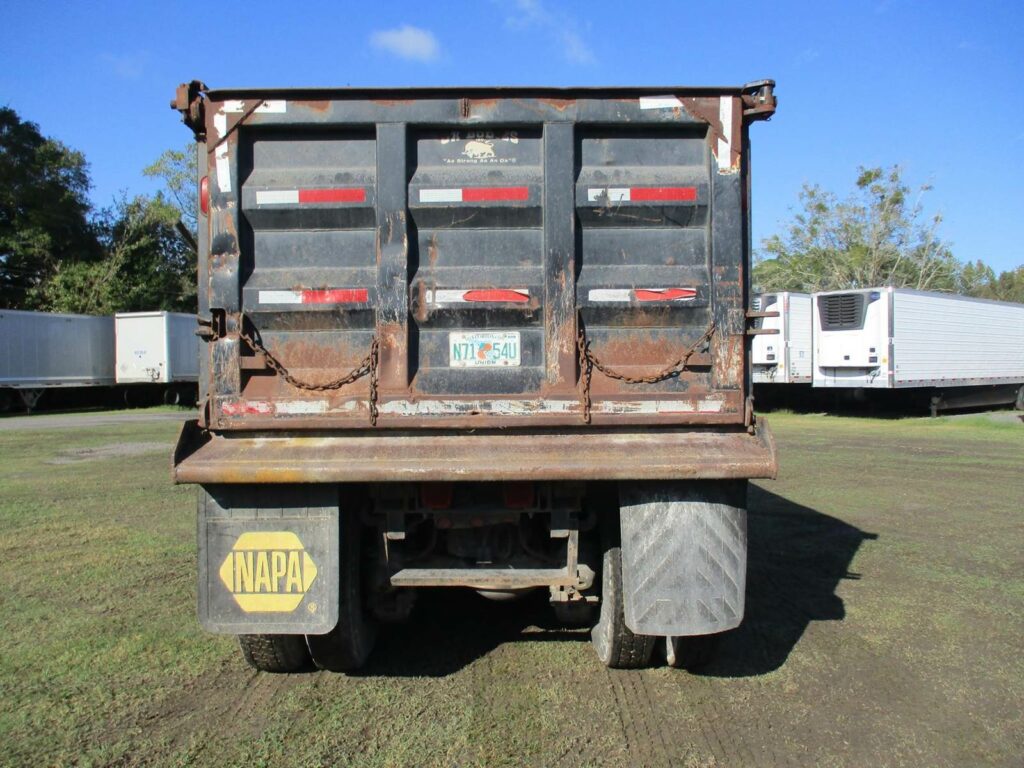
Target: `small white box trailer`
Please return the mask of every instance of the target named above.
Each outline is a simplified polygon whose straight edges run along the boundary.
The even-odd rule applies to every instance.
[[[897,389],[933,389],[932,409],[1013,402],[1024,407],[1024,305],[898,288],[875,288],[817,293],[813,295],[814,388]]]
[[[199,356],[196,317],[190,314],[151,311],[147,312],[119,313],[115,315],[116,343],[116,380],[118,384],[160,383],[167,384],[198,381]]]
[[[812,302],[810,294],[786,292],[760,294],[754,298],[753,308],[762,312],[777,312],[779,317],[762,317],[758,327],[767,330],[777,329],[778,334],[759,334],[753,337],[751,357],[753,383],[758,384],[811,384],[813,375],[812,356]]]

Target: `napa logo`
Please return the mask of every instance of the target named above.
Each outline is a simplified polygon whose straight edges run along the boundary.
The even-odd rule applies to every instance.
[[[294,612],[317,577],[317,567],[296,534],[286,531],[248,532],[241,534],[228,553],[219,570],[220,579],[245,613]]]

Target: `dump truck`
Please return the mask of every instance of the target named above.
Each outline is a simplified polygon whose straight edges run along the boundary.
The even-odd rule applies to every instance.
[[[210,89],[198,80],[179,86],[172,103],[198,141],[200,413],[180,434],[172,467],[176,482],[198,484],[198,615],[206,630],[238,636],[244,658],[258,670],[281,673],[314,667],[347,672],[367,663],[377,633],[408,618],[422,589],[461,588],[501,600],[541,589],[560,622],[589,628],[599,660],[611,668],[635,668],[658,662],[689,669],[707,660],[717,639],[743,620],[747,556],[746,495],[748,479],[774,477],[777,453],[766,422],[753,416],[749,352],[759,313],[750,309],[750,125],[775,112],[774,82],[764,80],[737,87]]]

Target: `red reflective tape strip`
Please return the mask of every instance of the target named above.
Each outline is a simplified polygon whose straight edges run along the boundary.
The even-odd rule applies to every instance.
[[[366,303],[368,299],[368,290],[364,288],[354,288],[350,289],[336,289],[302,290],[302,304],[337,303]]]
[[[224,402],[221,407],[222,412],[226,415],[264,415],[272,413],[272,408],[269,402],[255,401],[238,401],[234,402]]]
[[[346,202],[366,202],[366,192],[364,188],[335,188],[333,189],[298,189],[298,197],[299,203],[323,203]]]
[[[696,298],[697,290],[690,288],[670,288],[668,289],[635,289],[635,296],[638,301],[660,301],[686,299]]]
[[[529,297],[528,293],[514,290],[504,289],[481,289],[466,291],[462,298],[466,301],[475,302],[511,302],[524,303],[529,301]]]
[[[529,188],[524,186],[516,187],[492,187],[462,188],[462,202],[488,201],[524,201],[529,199]]]
[[[695,201],[697,197],[697,189],[693,187],[632,187],[630,191],[630,201]]]

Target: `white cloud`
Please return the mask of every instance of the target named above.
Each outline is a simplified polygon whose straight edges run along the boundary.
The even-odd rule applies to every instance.
[[[145,65],[149,57],[146,52],[132,54],[118,54],[104,53],[99,56],[102,61],[118,78],[125,80],[139,80],[144,73]]]
[[[506,8],[505,24],[508,28],[521,31],[535,29],[550,37],[560,49],[565,59],[574,64],[593,64],[597,59],[578,31],[578,26],[568,14],[550,11],[540,0],[512,0],[511,7]]]
[[[409,25],[403,25],[397,28],[376,31],[371,34],[370,41],[374,47],[391,53],[401,58],[420,61],[432,61],[438,57],[440,50],[439,44],[432,32]]]

